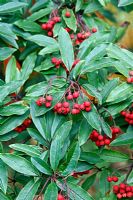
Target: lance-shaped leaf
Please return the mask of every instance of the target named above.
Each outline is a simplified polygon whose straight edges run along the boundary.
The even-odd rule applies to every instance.
[[[2,61],[6,59],[14,53],[17,49],[13,48],[6,47],[2,47],[1,49],[0,47],[0,61]]]
[[[70,70],[74,62],[74,52],[72,42],[70,37],[68,33],[65,29],[61,28],[61,29],[58,36],[59,45],[60,53],[61,51],[62,60],[65,65],[70,72]]]
[[[77,22],[74,14],[72,9],[67,9],[69,8],[65,9],[62,11],[62,16],[67,26],[68,27],[75,32],[76,32],[77,26]],[[64,13],[69,12],[71,16],[68,18],[64,15],[66,14]]]
[[[28,182],[20,192],[17,197],[16,200],[33,200],[38,189],[40,185],[41,181],[38,179],[34,179],[36,180],[32,180]]]
[[[32,165],[32,163],[24,158],[17,155],[12,155],[14,154],[5,153],[7,154],[0,154],[0,157],[3,161],[5,163],[14,170],[25,175],[30,176],[37,176],[39,173],[37,169]]]
[[[49,184],[46,190],[44,195],[45,199],[46,200],[57,200],[58,193],[58,189],[55,183],[53,182]]]
[[[28,3],[20,2],[10,2],[5,4],[4,4],[0,6],[0,14],[14,12],[28,5],[26,4]]]
[[[4,162],[0,159],[0,173],[1,171],[0,176],[0,187],[3,192],[6,193],[8,181],[8,174],[7,169]]]

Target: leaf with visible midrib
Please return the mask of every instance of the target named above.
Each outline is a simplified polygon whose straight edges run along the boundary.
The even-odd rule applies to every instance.
[[[72,42],[70,37],[68,33],[65,29],[61,28],[61,29],[58,36],[59,46],[59,47],[61,54],[63,62],[67,68],[69,70],[70,70],[74,62],[74,52]]]

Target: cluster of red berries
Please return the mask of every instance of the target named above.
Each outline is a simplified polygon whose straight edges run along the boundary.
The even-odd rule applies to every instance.
[[[118,199],[127,198],[132,198],[133,196],[133,186],[130,186],[126,184],[122,183],[118,184],[120,185],[115,185],[113,186],[113,190],[114,194],[116,194]]]
[[[38,97],[40,98],[36,100],[36,104],[39,106],[45,105],[46,108],[50,108],[52,104],[53,97],[51,95],[47,95],[44,97]]]
[[[90,170],[85,170],[87,171],[79,172],[73,172],[71,175],[76,178],[78,178],[78,176],[82,176],[83,175],[91,173],[90,172]]]
[[[127,79],[127,83],[130,83],[128,84],[133,83],[133,71],[130,71],[129,73],[130,77],[128,78]]]
[[[58,199],[56,200],[65,200],[65,197],[61,194],[59,192],[58,197]]]
[[[118,182],[118,177],[117,176],[113,176],[111,177],[110,175],[108,178],[107,176],[107,181],[110,182]]]
[[[89,138],[94,142],[95,142],[96,146],[100,147],[105,145],[109,145],[111,142],[112,141],[116,138],[117,134],[121,133],[121,131],[119,127],[111,127],[112,134],[112,138],[107,137],[109,136],[104,135],[104,136],[99,133],[95,130],[93,130]]]
[[[61,63],[62,65],[62,60],[55,57],[54,56],[51,60],[51,61],[55,66],[57,69],[60,68]]]
[[[54,107],[54,112],[58,113],[59,114],[68,115],[66,114],[71,113],[73,115],[79,114],[81,111],[82,110],[87,111],[85,112],[89,112],[91,109],[91,103],[87,101],[83,103],[82,104],[74,103],[71,110],[70,105],[70,103],[69,102],[65,102],[61,103],[62,102],[57,103]]]
[[[128,122],[128,124],[133,125],[133,111],[123,111],[122,110],[121,115],[124,116],[126,122]]]
[[[91,36],[91,33],[93,33],[97,32],[97,29],[96,28],[92,28],[91,32],[87,31],[89,32],[81,32],[77,34],[77,39],[76,37],[75,44],[77,45],[81,45],[79,44],[83,42],[83,41]]]
[[[25,130],[27,129],[25,128],[28,128],[32,122],[32,120],[28,118],[29,119],[24,120],[24,122],[19,126],[14,129],[16,132],[20,133]]]
[[[53,35],[53,29],[55,24],[61,21],[61,18],[58,16],[52,18],[46,23],[41,25],[42,29],[47,31],[47,35],[50,37],[54,36]]]

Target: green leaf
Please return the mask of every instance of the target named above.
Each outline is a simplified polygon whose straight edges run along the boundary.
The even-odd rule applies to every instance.
[[[43,8],[45,9],[40,9],[40,10],[34,13],[27,18],[28,20],[35,21],[47,15],[51,12],[51,8]]]
[[[128,128],[126,133],[123,134],[118,136],[115,140],[112,141],[110,145],[113,146],[120,146],[124,145],[131,144],[133,143],[133,127],[132,126]]]
[[[12,81],[9,83],[5,84],[1,86],[0,87],[0,92],[1,90],[0,95],[0,103],[2,103],[2,102],[5,98],[6,96],[14,92],[16,92],[16,90],[20,88],[22,86],[23,82],[24,81]]]
[[[132,91],[133,93],[133,88],[131,84],[128,84],[125,82],[121,84],[112,90],[107,99],[106,102],[110,102],[114,101],[118,99],[121,101],[122,100],[124,100],[129,97],[129,95],[131,96]]]
[[[15,25],[27,32],[40,33],[42,29],[41,29],[40,25],[39,25],[36,23],[30,20],[26,19],[27,20],[19,20],[15,22]]]
[[[98,154],[91,152],[82,152],[80,158],[81,161],[85,161],[91,164],[95,164],[100,162],[100,156]]]
[[[91,126],[92,127],[100,132],[101,132],[101,123],[99,115],[95,107],[93,106],[92,110],[89,112],[85,112],[84,110],[83,115]]]
[[[120,0],[118,6],[119,7],[126,6],[132,4],[133,4],[133,0]]]
[[[5,79],[6,83],[7,83],[14,80],[19,80],[20,74],[19,70],[18,69],[16,64],[16,60],[14,56],[9,60],[9,61],[6,67]]]
[[[103,0],[98,0],[101,5],[104,6],[105,6],[105,1]]]
[[[102,103],[102,97],[100,93],[101,92],[97,92],[99,91],[93,86],[87,83],[87,84],[82,85],[83,88],[92,96],[96,97],[98,99],[100,106]]]
[[[99,181],[99,187],[102,198],[105,197],[110,188],[110,185],[108,181],[107,180],[108,175],[108,171],[105,169],[104,168],[100,174]]]
[[[43,47],[48,46],[56,46],[57,48],[58,45],[56,40],[50,37],[39,34],[35,35],[34,35],[28,38],[28,40],[29,40],[39,45],[40,46],[45,46]]]
[[[37,130],[32,128],[28,128],[27,130],[30,136],[34,139],[39,143],[45,146],[47,146],[48,145],[46,141],[40,134]]]
[[[117,151],[104,149],[100,155],[100,158],[104,160],[106,162],[113,162],[111,163],[116,162],[124,162],[129,160],[129,156],[125,154],[121,153]]]
[[[61,28],[61,29],[58,36],[59,45],[60,53],[61,51],[62,60],[65,65],[70,72],[70,70],[74,62],[74,54],[72,42],[69,35],[65,29]],[[68,50],[69,48],[69,52]]]
[[[15,150],[25,153],[30,156],[39,156],[40,155],[40,151],[36,148],[37,147],[33,145],[21,144],[17,143],[19,144],[13,144],[9,145],[9,147]]]
[[[5,47],[1,47],[0,50],[0,61],[2,61],[6,59],[12,55],[17,49],[13,48]]]
[[[22,115],[29,109],[28,106],[24,105],[22,101],[18,101],[20,102],[16,102],[6,106],[0,108],[0,115],[5,116],[18,115]]]
[[[0,176],[0,187],[3,192],[6,193],[8,181],[8,174],[7,169],[3,161],[0,159],[0,173],[1,171]]]
[[[37,180],[32,180],[27,183],[24,187],[23,190],[22,188],[16,199],[17,200],[33,200],[35,196],[36,192],[37,192],[41,182],[40,181],[39,179],[35,179]]]
[[[26,4],[28,3],[20,2],[10,2],[5,4],[4,4],[0,6],[0,14],[14,12],[28,5]]]
[[[85,62],[86,65],[90,63],[89,62],[93,60],[97,60],[104,56],[105,54],[106,56],[106,52],[107,44],[101,44],[97,46],[89,53],[89,54],[86,58],[86,64]]]
[[[7,119],[1,126],[0,136],[1,135],[3,135],[13,130],[18,126],[22,124],[25,119],[29,116],[29,112],[26,112],[26,113],[20,116],[15,115],[11,117],[7,118]]]
[[[90,176],[83,182],[82,187],[83,189],[87,191],[94,183],[96,178],[97,173],[96,175],[96,173]]]
[[[101,125],[104,132],[108,137],[112,138],[112,133],[109,125],[107,125],[109,124],[105,122],[103,118],[101,118]]]
[[[41,172],[48,175],[52,175],[52,171],[47,163],[38,157],[35,157],[31,158],[31,161],[34,166]]]
[[[33,70],[35,66],[35,62],[37,57],[35,53],[33,53],[28,56],[26,58],[23,63],[21,70],[21,78],[20,76],[21,80],[22,80],[26,81],[29,77]]]
[[[133,168],[129,175],[127,180],[127,184],[132,184],[133,182]]]
[[[77,143],[71,148],[70,149],[68,152],[67,157],[67,165],[65,169],[62,173],[63,176],[65,176],[73,172],[74,171],[75,171],[79,158],[80,154],[80,148],[79,143]]]
[[[49,184],[46,190],[44,195],[45,199],[46,200],[57,200],[58,193],[58,189],[55,183],[53,182]]]
[[[98,10],[101,10],[102,6],[99,2],[93,1],[92,3],[91,1],[84,11],[85,14],[94,12]]]
[[[74,184],[74,183],[67,182],[68,189],[69,187],[70,189],[70,196],[72,200],[76,199],[77,200],[93,200],[93,198],[89,193],[79,186]]]
[[[5,163],[14,170],[25,175],[30,176],[37,176],[38,174],[38,170],[36,170],[36,168],[30,163],[32,162],[30,162],[24,158],[17,155],[12,155],[14,154],[5,153],[7,154],[0,154],[0,157],[3,161]]]
[[[4,193],[0,191],[0,199],[3,200],[10,200],[12,199],[8,198],[8,196],[4,194]]]
[[[78,138],[80,146],[84,144],[88,139],[93,129],[90,124],[89,124],[85,118],[84,118],[81,123],[80,128],[79,126]]]
[[[36,103],[35,102],[31,102],[30,111],[33,122],[36,127],[42,136],[46,141],[47,138],[47,141],[50,137],[50,132],[48,136],[47,134],[46,129],[46,123],[45,116],[38,116],[40,117],[35,116],[36,112],[35,107]]]
[[[77,22],[74,14],[72,9],[67,9],[69,8],[65,9],[62,11],[62,16],[67,26],[68,27],[75,32],[76,32],[77,28]],[[69,18],[65,17],[65,14],[67,11],[70,12],[71,16]]]
[[[119,83],[119,79],[115,79],[108,81],[104,86],[103,91],[102,89],[101,93],[103,101],[103,103],[104,103],[111,92],[118,84]]]
[[[55,134],[55,138],[52,141],[50,149],[50,163],[53,170],[56,170],[59,164],[60,158],[61,160],[61,155],[63,147],[65,144],[66,140],[68,136],[72,126],[72,122],[71,121],[67,121],[69,122],[66,122],[59,128]]]

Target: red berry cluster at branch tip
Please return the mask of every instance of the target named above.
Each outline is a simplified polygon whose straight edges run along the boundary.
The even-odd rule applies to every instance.
[[[107,176],[107,181],[110,182],[118,182],[118,180],[119,180],[117,176],[113,176],[111,177],[110,175],[108,178]]]
[[[65,197],[61,194],[59,192],[58,197],[58,199],[56,200],[65,200]]]
[[[82,176],[83,175],[91,173],[90,172],[90,170],[85,170],[87,171],[77,172],[73,172],[71,175],[76,178],[78,178],[78,176]]]
[[[48,22],[41,25],[42,29],[47,31],[47,35],[50,37],[54,36],[53,35],[53,29],[55,24],[61,21],[61,18],[58,16],[51,18]]]
[[[78,45],[81,43],[90,36],[91,36],[91,32],[87,31],[89,32],[82,32],[84,33],[81,32],[77,34],[77,37],[75,41],[75,44]]]
[[[90,140],[91,138],[91,141],[95,142],[96,146],[100,147],[105,145],[109,145],[116,137],[118,133],[119,135],[121,132],[120,128],[118,127],[111,127],[112,134],[112,138],[109,138],[109,137],[105,135],[101,135],[100,133],[97,132],[99,131],[93,130],[89,138]]]
[[[32,122],[32,120],[28,118],[29,119],[25,119],[23,123],[19,126],[14,129],[16,132],[20,133],[25,130],[27,129],[25,128],[28,128]]]
[[[133,125],[133,111],[122,111],[121,114],[124,118],[127,123],[131,125]]]
[[[129,74],[130,77],[127,78],[127,83],[131,84],[132,82],[133,84],[133,71],[130,71]]]
[[[37,101],[36,99],[36,104],[39,106],[45,105],[46,108],[50,108],[52,106],[52,102],[53,98],[51,95],[47,95],[44,97],[40,97]]]
[[[118,199],[127,198],[132,198],[133,196],[133,186],[130,186],[124,183],[120,183],[119,185],[114,185],[113,188],[113,193],[116,194],[116,195]]]
[[[71,13],[68,11],[66,11],[65,16],[66,18],[70,18],[71,17]]]

